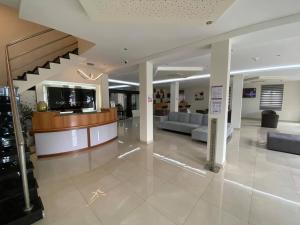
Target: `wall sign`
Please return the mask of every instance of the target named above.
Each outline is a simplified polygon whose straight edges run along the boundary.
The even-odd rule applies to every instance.
[[[217,86],[212,86],[211,89],[211,97],[212,101],[214,99],[222,99],[223,93],[223,86],[221,85]]]
[[[223,86],[221,85],[217,86],[212,86],[211,89],[211,114],[220,114],[222,110],[222,106],[223,92]]]
[[[147,102],[150,103],[152,103],[153,102],[153,98],[148,96]]]

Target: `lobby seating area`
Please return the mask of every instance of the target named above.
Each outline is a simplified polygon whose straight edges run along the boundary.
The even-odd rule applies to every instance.
[[[160,122],[158,126],[161,129],[163,129],[171,131],[175,131],[181,133],[190,134],[192,139],[197,141],[206,142],[207,142],[208,134],[208,114],[194,113],[174,112],[170,112],[168,116],[164,116],[160,118]],[[227,138],[228,138],[232,135],[233,131],[233,126],[229,123],[228,122],[227,129]]]
[[[0,73],[0,225],[300,225],[300,24],[300,0],[275,1],[267,0],[102,0],[0,0]]]

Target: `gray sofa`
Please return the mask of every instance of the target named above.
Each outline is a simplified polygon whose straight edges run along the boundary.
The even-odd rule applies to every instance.
[[[174,112],[170,112],[168,116],[161,117],[161,118],[160,122],[158,126],[161,130],[162,129],[179,132],[183,133],[190,134],[192,135],[192,139],[198,141],[207,142],[208,124],[208,114],[192,113]],[[231,125],[232,124],[228,124],[228,130],[227,135],[228,137],[232,135],[233,129]]]
[[[288,134],[276,132],[268,132],[267,137],[267,149],[277,151],[283,152],[300,155],[300,135]]]

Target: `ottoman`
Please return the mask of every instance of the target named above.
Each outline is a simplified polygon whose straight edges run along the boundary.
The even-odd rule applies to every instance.
[[[288,134],[276,132],[268,132],[267,137],[267,149],[276,151],[283,152],[300,155],[300,135]]]

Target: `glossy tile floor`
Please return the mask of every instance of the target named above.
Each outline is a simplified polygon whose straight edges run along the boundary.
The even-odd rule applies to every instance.
[[[204,170],[206,145],[192,141],[188,136],[160,130],[155,130],[154,144],[145,145],[138,142],[138,127],[137,120],[128,120],[119,124],[119,139],[93,150],[70,156],[39,160],[35,160],[35,173],[40,186],[39,191],[45,207],[45,219],[35,224],[64,225],[92,225],[96,224],[107,225],[173,225],[177,224],[198,225],[300,225],[300,156],[264,150],[265,140],[267,129],[260,128],[257,121],[243,121],[243,128],[239,131],[235,131],[233,137],[228,146],[226,167],[217,175]],[[280,123],[279,130],[300,133],[300,124],[286,123]]]

